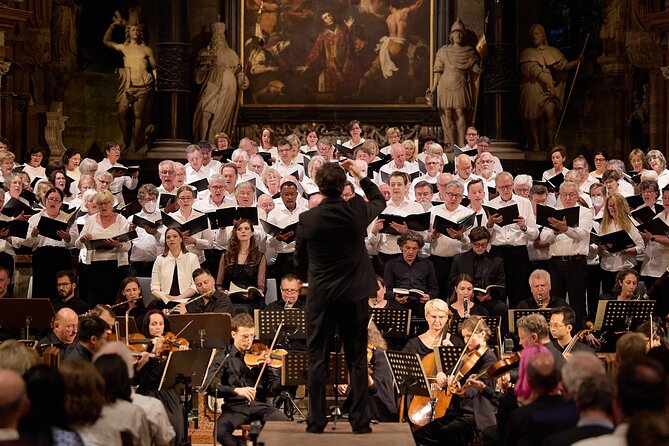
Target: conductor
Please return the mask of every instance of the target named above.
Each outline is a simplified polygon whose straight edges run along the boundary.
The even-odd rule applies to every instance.
[[[366,361],[367,327],[369,315],[368,298],[378,290],[373,268],[364,244],[367,226],[385,209],[385,200],[376,185],[366,178],[350,159],[340,164],[327,162],[317,173],[315,179],[321,193],[326,197],[320,205],[300,215],[296,233],[296,251],[295,260],[299,277],[309,283],[306,304],[309,398],[308,432],[322,433],[327,423],[325,416],[325,390],[329,352],[328,341],[334,337],[335,327],[339,328],[350,378],[350,406],[349,419],[354,433],[369,433],[371,418]],[[341,197],[346,177],[342,167],[359,180],[369,203],[357,196],[346,202]]]

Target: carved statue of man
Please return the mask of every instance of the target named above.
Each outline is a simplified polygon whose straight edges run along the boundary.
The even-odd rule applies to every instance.
[[[459,147],[464,145],[466,128],[473,123],[473,117],[468,119],[469,112],[473,110],[477,93],[480,68],[480,57],[473,47],[461,45],[466,30],[462,21],[458,18],[451,27],[450,36],[450,44],[442,46],[436,53],[434,68],[434,78],[432,86],[426,93],[426,99],[431,103],[435,90],[437,94],[437,105],[447,145],[457,144]]]
[[[103,44],[123,54],[124,67],[118,70],[120,81],[116,99],[119,125],[123,134],[125,148],[131,151],[145,150],[147,143],[147,138],[153,130],[153,125],[149,124],[154,100],[156,77],[156,63],[152,49],[145,44],[143,40],[142,26],[136,22],[128,23],[121,16],[117,10],[112,21],[103,38]],[[125,26],[125,42],[121,44],[116,43],[111,40],[113,29],[118,26]]]
[[[233,117],[240,88],[245,90],[248,86],[248,81],[242,69],[238,55],[226,43],[225,24],[218,21],[212,25],[212,40],[208,47],[200,51],[194,77],[196,84],[202,84],[199,100],[194,113],[193,128],[195,140],[207,140],[212,141],[215,134],[222,132],[230,134]]]
[[[568,70],[575,68],[580,60],[568,61],[558,49],[547,44],[547,40],[544,28],[539,24],[533,24],[530,28],[530,38],[532,46],[523,50],[519,58],[521,76],[519,105],[521,116],[525,121],[527,137],[527,145],[530,150],[535,151],[545,150],[554,143],[557,122],[556,117],[557,111],[562,109],[566,84],[566,75]]]

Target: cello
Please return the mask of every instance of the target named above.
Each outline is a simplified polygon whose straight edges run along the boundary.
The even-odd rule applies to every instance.
[[[413,429],[417,429],[428,424],[431,421],[443,417],[448,409],[455,389],[453,386],[446,386],[445,390],[439,387],[436,382],[436,377],[438,372],[436,361],[436,351],[428,354],[421,361],[425,374],[429,381],[432,381],[430,388],[431,397],[414,395],[409,407],[409,420]],[[450,375],[450,381],[459,380],[465,376],[475,365],[487,349],[487,346],[480,347],[476,350],[468,351],[468,345],[465,346]],[[477,322],[473,332],[476,332],[482,319]]]

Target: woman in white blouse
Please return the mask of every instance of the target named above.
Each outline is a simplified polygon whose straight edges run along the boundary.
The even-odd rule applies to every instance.
[[[600,227],[599,236],[623,230],[627,232],[635,244],[635,246],[615,253],[610,253],[603,244],[598,247],[598,253],[601,259],[600,264],[602,271],[602,290],[603,294],[611,294],[615,281],[616,272],[625,267],[633,268],[636,263],[636,256],[643,251],[644,246],[642,237],[634,225],[633,225],[628,204],[625,198],[616,192],[606,198],[603,217]]]
[[[193,209],[194,200],[196,191],[190,186],[186,185],[177,188],[177,201],[179,205],[179,209],[175,212],[169,214],[169,216],[175,219],[178,223],[183,224],[201,217],[203,213]],[[196,255],[201,265],[205,260],[204,250],[213,248],[213,236],[208,223],[207,229],[196,233],[191,234],[187,232],[183,233],[184,241],[189,251]],[[160,239],[164,240],[164,236]]]
[[[86,222],[90,217],[95,215],[98,211],[96,200],[97,191],[93,188],[87,190],[78,198],[79,202],[79,210],[75,222],[70,227],[69,232],[72,240],[78,240]],[[79,249],[77,275],[77,286],[79,290],[83,290],[81,294],[81,299],[89,299],[85,292],[89,289],[86,265],[86,260],[88,255],[87,248],[83,246]]]
[[[83,261],[89,288],[85,292],[85,300],[93,304],[114,304],[118,287],[121,282],[127,275],[129,266],[128,255],[131,245],[129,241],[121,242],[115,238],[129,231],[129,224],[126,218],[119,214],[113,212],[114,197],[109,190],[101,190],[96,193],[95,202],[98,209],[98,213],[86,219],[79,238],[74,245],[80,249],[86,246],[86,242],[93,240],[101,240],[101,245],[96,249],[87,248],[86,255]]]
[[[196,288],[193,281],[192,274],[200,265],[197,256],[187,250],[184,236],[178,228],[168,228],[165,233],[165,249],[162,255],[158,256],[153,266],[151,282],[151,292],[156,299],[147,308],[165,308],[170,301],[186,299],[196,294]]]
[[[69,149],[65,151],[62,157],[62,160],[66,175],[73,180],[79,180],[81,175],[79,167],[81,160],[81,152],[75,149]]]
[[[124,185],[127,189],[134,190],[138,184],[138,178],[139,172],[134,172],[131,176],[125,175],[122,173],[117,173],[113,174],[113,179],[109,187],[119,205],[123,207],[125,203],[122,192]],[[106,158],[99,162],[97,172],[106,172],[113,167],[124,167],[122,164],[118,163],[121,153],[120,146],[116,143],[112,141],[105,144],[105,150]]]
[[[47,236],[40,234],[38,227],[42,219],[51,219],[66,222],[67,214],[61,211],[61,207],[64,196],[62,191],[52,186],[45,195],[45,209],[29,218],[28,237],[23,244],[33,249],[32,265],[33,271],[33,289],[32,296],[38,298],[51,298],[55,293],[56,273],[61,270],[68,270],[72,268],[70,248],[71,244],[71,238],[68,230],[59,230],[54,234]]]
[[[669,237],[666,235],[654,235],[647,231],[642,231],[641,235],[646,244],[643,263],[641,269],[641,278],[646,286],[646,289],[650,289],[657,279],[663,275],[669,264]],[[664,223],[669,224],[669,185],[662,190],[662,204],[664,210],[655,216],[656,219],[661,219]]]
[[[29,175],[31,183],[36,178],[46,178],[45,168],[41,166],[43,160],[45,155],[44,149],[38,146],[35,146],[28,151],[27,156],[27,162],[23,166],[23,172]]]

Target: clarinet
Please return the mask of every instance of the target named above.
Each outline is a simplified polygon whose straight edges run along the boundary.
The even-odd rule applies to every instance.
[[[469,299],[466,297],[465,296],[463,304],[464,316],[465,318],[469,317],[468,308]]]
[[[544,295],[540,294],[538,296],[538,304],[539,308],[542,308],[543,300],[543,296]]]

